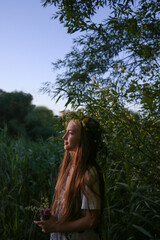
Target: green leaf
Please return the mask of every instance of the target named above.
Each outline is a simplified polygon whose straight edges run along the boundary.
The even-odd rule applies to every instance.
[[[143,227],[133,224],[131,225],[140,232],[142,233],[151,239],[152,238],[153,238],[150,233],[146,231]]]

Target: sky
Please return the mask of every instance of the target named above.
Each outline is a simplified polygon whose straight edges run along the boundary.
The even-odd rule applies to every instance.
[[[37,106],[45,106],[54,111],[54,114],[57,114],[64,109],[64,100],[57,103],[48,96],[39,92],[40,89],[43,83],[47,81],[54,83],[55,82],[56,74],[53,70],[52,63],[58,59],[64,57],[67,52],[71,49],[73,36],[67,34],[67,30],[60,24],[58,20],[51,19],[55,10],[54,6],[42,7],[41,0],[1,0],[0,3],[0,89],[7,92],[18,91],[22,91],[26,93],[30,93],[33,97],[33,103]]]

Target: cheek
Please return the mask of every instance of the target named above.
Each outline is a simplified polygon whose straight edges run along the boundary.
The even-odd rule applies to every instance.
[[[74,137],[70,139],[70,142],[72,146],[77,147],[79,144],[79,138],[75,136]]]

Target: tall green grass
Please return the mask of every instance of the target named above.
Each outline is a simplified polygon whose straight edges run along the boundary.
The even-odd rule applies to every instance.
[[[121,110],[115,114],[110,113],[102,119],[102,125],[105,121],[104,128],[104,143],[106,150],[100,154],[99,161],[103,168],[105,181],[106,198],[105,201],[106,204],[105,219],[106,236],[107,240],[160,240],[160,127],[155,120],[144,119],[134,114]]]
[[[17,140],[12,139],[7,135],[7,131],[1,129],[0,142],[0,213],[0,239],[10,240],[13,239],[22,239],[26,240],[31,239],[48,239],[48,236],[40,233],[39,229],[34,226],[33,221],[35,218],[39,218],[39,213],[35,211],[31,211],[38,209],[42,203],[42,199],[48,199],[49,204],[51,204],[52,195],[54,191],[55,182],[57,177],[57,169],[62,157],[62,151],[61,144],[57,143],[51,139],[47,141],[43,141],[33,142],[20,138]]]

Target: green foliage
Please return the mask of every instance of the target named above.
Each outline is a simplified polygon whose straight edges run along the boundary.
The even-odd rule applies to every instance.
[[[145,90],[147,82],[150,94],[152,98],[152,102],[156,102],[156,111],[159,111],[159,104],[157,96],[157,92],[159,92],[159,88],[158,84],[160,76],[159,66],[160,46],[160,19],[159,17],[160,5],[159,1],[146,0],[134,1],[115,0],[107,1],[80,1],[76,0],[72,1],[68,5],[68,1],[43,1],[44,5],[53,4],[59,9],[54,17],[59,17],[61,23],[68,28],[68,32],[83,31],[84,34],[74,39],[73,49],[67,54],[63,60],[58,60],[53,64],[55,69],[61,69],[64,71],[61,75],[57,75],[56,86],[48,83],[44,87],[43,91],[55,93],[56,98],[65,96],[68,100],[66,104],[75,104],[79,106],[83,104],[87,101],[87,97],[89,90],[88,83],[92,83],[94,76],[105,88],[109,86],[112,87],[113,84],[119,86],[119,92],[124,100],[140,104],[147,110],[146,113],[149,114],[151,104],[148,97],[142,96],[146,94]],[[96,16],[97,11],[101,7],[106,8],[109,12],[109,16],[104,19],[101,23],[94,22],[92,16]]]
[[[23,239],[48,239],[49,235],[42,235],[38,228],[33,224],[33,220],[40,218],[39,210],[48,200],[48,204],[51,204],[52,197],[57,177],[57,169],[62,158],[63,151],[61,142],[57,142],[56,139],[51,139],[47,141],[30,142],[20,138],[17,140],[11,139],[7,134],[7,130],[1,130],[0,141],[0,154],[1,158],[0,165],[0,180],[1,184],[0,189],[0,235],[2,240],[8,239],[14,239],[18,240]]]
[[[7,122],[8,128],[8,130],[11,135],[23,134],[25,133],[24,120],[27,114],[33,109],[33,105],[31,105],[32,97],[30,94],[28,94],[21,92],[13,92],[9,93],[4,92],[0,93],[0,127],[3,128]]]
[[[56,125],[61,122],[60,121],[57,117],[53,116],[53,112],[45,107],[35,107],[26,117],[25,121],[25,125],[27,132],[27,133],[31,139],[35,140],[39,138],[47,139],[52,136],[56,136],[57,134],[56,129]]]
[[[8,133],[13,137],[21,136],[35,140],[42,138],[43,139],[47,139],[52,136],[57,136],[56,129],[59,124],[60,126],[60,119],[54,115],[52,111],[45,107],[35,107],[32,103],[32,95],[21,92],[14,92],[8,93],[1,91],[0,94],[0,127],[3,128],[7,125]]]
[[[160,200],[159,202],[160,194],[159,189],[160,183],[159,172],[160,161],[159,159],[160,149],[159,145],[160,139],[160,126],[155,119],[141,116],[140,114],[129,111],[122,106],[118,100],[116,92],[103,90],[100,97],[93,101],[88,102],[87,107],[87,112],[95,116],[100,121],[104,131],[104,148],[103,148],[99,158],[100,163],[103,167],[106,185],[106,219],[107,239],[159,239],[160,235],[159,226],[160,213],[159,215]]]
[[[89,0],[85,1],[85,0],[78,1],[72,0],[73,1],[53,0],[42,0],[43,5],[44,7],[48,5],[49,4],[54,4],[54,6],[56,6],[59,11],[56,12],[53,17],[56,18],[54,19],[59,18],[59,21],[64,24],[64,26],[68,28],[68,33],[73,33],[78,30],[82,31],[88,29],[88,28],[92,22],[90,21],[90,17],[94,15],[99,7],[102,7],[107,5],[107,1],[105,0]]]

